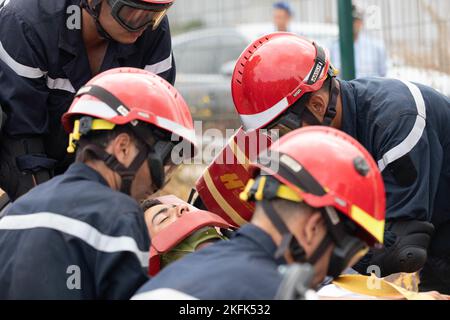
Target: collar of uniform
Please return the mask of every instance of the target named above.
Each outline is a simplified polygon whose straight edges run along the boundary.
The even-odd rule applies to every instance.
[[[355,92],[351,82],[339,80],[341,96],[342,98],[342,123],[341,130],[353,137],[356,137],[356,122],[357,124],[356,101]]]
[[[234,237],[242,237],[247,239],[251,241],[253,245],[260,248],[267,253],[273,260],[277,249],[277,247],[273,240],[271,236],[263,230],[255,225],[250,223],[248,223],[239,229],[234,235]],[[286,260],[284,258],[280,258],[275,261],[280,265],[286,264]]]
[[[107,182],[106,181],[101,175],[101,174],[92,168],[83,163],[78,162],[71,165],[66,172],[65,175],[69,176],[73,176],[87,180],[99,182],[101,184],[108,186]]]
[[[116,43],[117,47],[117,55],[116,53],[117,58],[122,59],[124,59],[130,56],[136,52],[137,50],[137,42],[133,43],[135,44],[130,44],[128,45]]]

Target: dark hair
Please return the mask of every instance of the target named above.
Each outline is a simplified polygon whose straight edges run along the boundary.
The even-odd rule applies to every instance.
[[[156,199],[149,199],[142,201],[140,205],[142,210],[144,211],[144,212],[153,207],[158,205],[162,205],[163,203],[160,201]]]
[[[294,15],[293,14],[293,12],[288,2],[281,1],[276,3],[273,6],[274,9],[278,9],[283,10],[290,16]]]
[[[353,20],[359,20],[363,21],[364,19],[364,14],[363,10],[362,10],[357,6],[353,4],[352,7],[352,16]]]
[[[83,147],[87,145],[92,144],[96,145],[104,149],[108,146],[110,142],[116,138],[119,134],[125,133],[129,135],[133,141],[137,144],[138,149],[144,150],[145,144],[142,140],[138,138],[130,127],[125,125],[126,126],[116,126],[113,130],[109,130],[91,131],[86,135],[82,135],[78,142],[78,146],[76,156],[76,160],[80,162],[85,162],[89,160],[96,160],[96,156],[89,152],[84,152]]]

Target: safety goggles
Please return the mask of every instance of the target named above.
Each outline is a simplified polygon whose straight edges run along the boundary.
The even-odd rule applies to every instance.
[[[131,32],[136,32],[150,25],[154,31],[157,28],[173,3],[163,4],[151,4],[139,1],[123,0],[107,0],[112,9],[112,15],[119,23],[122,27]]]

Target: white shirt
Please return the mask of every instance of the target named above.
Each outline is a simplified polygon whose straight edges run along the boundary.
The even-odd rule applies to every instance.
[[[356,78],[375,76],[378,77],[385,77],[387,73],[387,65],[388,59],[385,48],[382,42],[376,39],[371,38],[366,35],[361,34],[354,44]],[[341,69],[340,49],[339,42],[335,41],[330,48],[331,60],[332,63],[337,69]]]

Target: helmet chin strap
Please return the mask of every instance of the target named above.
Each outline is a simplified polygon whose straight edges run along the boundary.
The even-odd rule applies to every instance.
[[[113,40],[113,39],[109,33],[105,30],[101,24],[99,19],[101,11],[102,4],[102,0],[94,0],[93,7],[89,6],[88,0],[81,0],[81,8],[85,9],[88,13],[94,20],[97,31],[101,38],[108,40]]]
[[[356,237],[350,236],[344,233],[340,226],[328,228],[326,234],[310,257],[306,257],[306,252],[295,237],[289,230],[286,225],[280,217],[269,200],[264,199],[262,205],[267,216],[278,231],[282,236],[282,240],[275,254],[275,258],[283,257],[286,252],[290,253],[294,261],[300,263],[308,263],[314,266],[325,254],[332,244],[335,246],[331,254],[330,260],[328,264],[327,275],[333,278],[338,277],[350,263],[350,260],[365,248],[364,243]],[[322,216],[326,217],[326,208],[321,208]],[[336,239],[336,237],[341,237],[341,239]]]
[[[123,193],[131,196],[131,186],[137,172],[142,165],[147,159],[147,152],[140,151],[129,167],[125,167],[124,165],[119,162],[115,156],[108,153],[100,147],[91,143],[83,148],[83,152],[89,152],[93,154],[100,160],[104,162],[110,169],[118,174],[121,178],[121,187],[120,191]]]
[[[274,207],[271,201],[277,199],[277,190],[281,182],[271,179],[266,179],[261,189],[263,197],[261,203],[266,215],[281,235],[282,239],[274,258],[281,258],[286,252],[290,253],[294,261],[301,263],[307,262],[312,265],[316,264],[319,259],[325,255],[330,246],[335,245],[331,255],[327,274],[335,279],[349,264],[352,259],[366,249],[365,243],[356,237],[349,234],[356,231],[349,230],[350,226],[346,226],[345,221],[339,217],[337,211],[332,207],[323,207],[318,209],[326,223],[327,229],[325,236],[311,255],[308,258],[304,249],[289,229]],[[304,170],[302,170],[303,174],[301,181],[305,185],[301,187],[314,194],[322,194],[325,192],[318,182]],[[261,178],[258,178],[250,190],[251,193],[260,188]]]
[[[332,76],[331,81],[329,93],[329,102],[327,108],[327,110],[324,116],[324,120],[323,120],[322,124],[329,127],[336,116],[337,112],[337,100],[339,92],[339,91],[336,78]]]
[[[306,252],[295,237],[289,230],[284,222],[276,211],[272,204],[269,200],[265,199],[262,202],[263,209],[271,222],[282,236],[282,241],[276,252],[275,257],[278,258],[282,257],[286,252],[290,253],[295,262],[306,263],[313,265],[320,259],[332,243],[332,239],[328,232],[315,251],[311,255],[308,259],[306,256]]]

